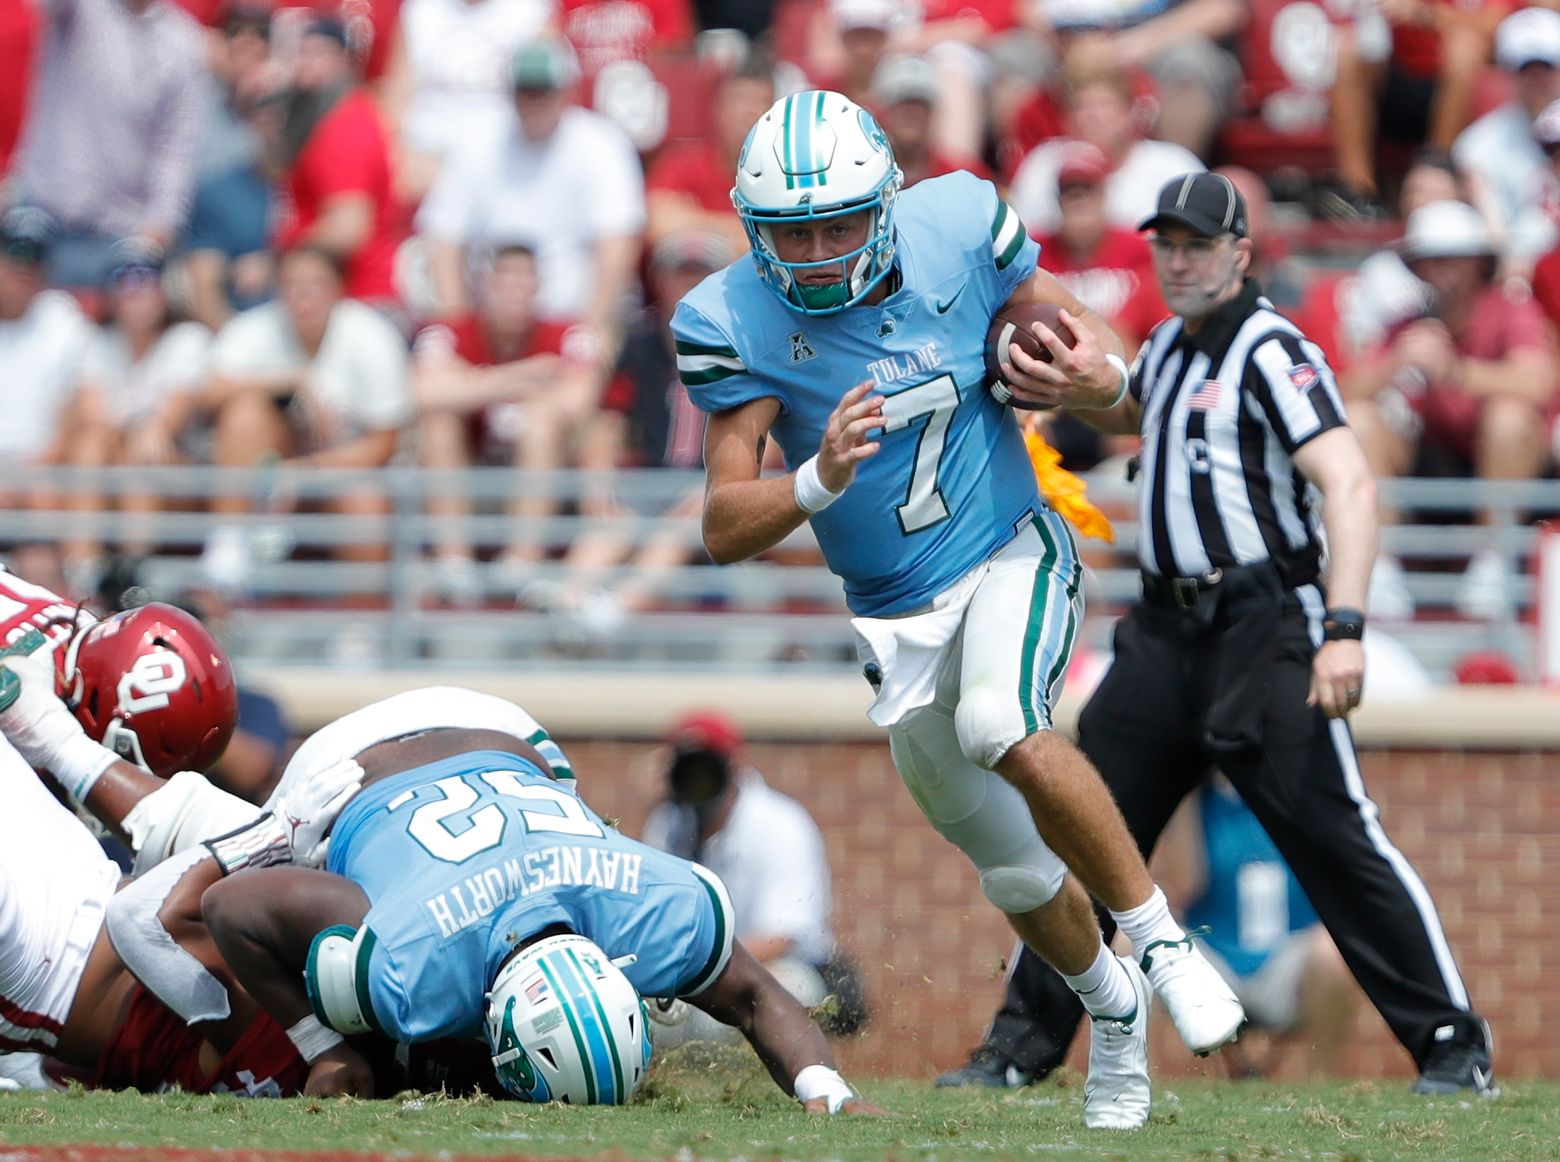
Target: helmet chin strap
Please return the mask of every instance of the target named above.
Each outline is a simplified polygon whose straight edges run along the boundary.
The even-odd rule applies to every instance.
[[[124,759],[145,770],[150,770],[145,758],[138,736],[134,730],[124,725],[120,718],[112,719],[105,729],[102,744]]]

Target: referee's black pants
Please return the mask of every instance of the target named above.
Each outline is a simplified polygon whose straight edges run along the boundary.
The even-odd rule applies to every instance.
[[[1348,724],[1307,705],[1313,655],[1312,619],[1319,620],[1323,603],[1318,589],[1308,587],[1309,616],[1297,593],[1286,595],[1264,714],[1261,748],[1215,753],[1205,743],[1205,723],[1217,679],[1210,669],[1217,626],[1202,627],[1183,611],[1139,602],[1117,626],[1114,663],[1082,712],[1079,724],[1080,747],[1101,771],[1146,859],[1178,805],[1216,766],[1231,780],[1288,862],[1360,985],[1419,1067],[1440,1040],[1484,1042],[1483,1024],[1468,1010],[1465,992],[1430,896],[1406,858],[1390,842],[1364,789]],[[1082,1009],[1065,984],[1027,949],[1009,977],[1007,997],[986,1039],[1021,1068],[1039,1072],[1059,1062]],[[1102,916],[1109,937],[1115,926]]]

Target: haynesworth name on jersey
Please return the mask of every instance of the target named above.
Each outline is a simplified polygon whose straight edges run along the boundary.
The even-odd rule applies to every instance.
[[[500,861],[468,876],[463,881],[425,899],[423,905],[442,936],[450,937],[511,902],[544,890],[566,886],[591,887],[633,895],[638,895],[642,860],[638,854],[552,846]]]
[[[1042,504],[1016,421],[985,389],[984,342],[992,315],[1034,271],[1039,249],[991,184],[962,172],[921,182],[898,196],[895,240],[900,286],[879,305],[860,304],[833,315],[813,318],[791,310],[761,281],[751,259],[744,258],[709,277],[681,301],[672,317],[680,376],[697,406],[713,414],[765,397],[778,399],[781,410],[772,431],[791,470],[818,450],[828,417],[846,390],[870,378],[885,398],[881,452],[859,465],[855,481],[840,500],[810,520],[828,564],[844,581],[848,605],[857,616],[882,616],[918,609],[1005,544]]]
[[[496,972],[520,942],[554,925],[585,936],[615,958],[633,954],[624,974],[643,996],[693,995],[714,979],[730,960],[734,925],[729,897],[714,873],[620,834],[535,764],[510,752],[476,750],[373,781],[350,800],[333,828],[326,869],[355,881],[370,899],[354,967],[355,987],[372,1025],[395,1040],[410,1042],[451,1035],[480,1037],[484,995]]]

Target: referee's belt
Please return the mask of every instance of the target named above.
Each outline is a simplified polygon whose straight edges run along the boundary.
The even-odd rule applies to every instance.
[[[1201,576],[1195,577],[1178,577],[1161,575],[1146,571],[1141,572],[1143,598],[1151,605],[1188,610],[1196,608],[1203,596],[1221,585],[1225,578],[1225,570],[1214,568]]]
[[[1151,605],[1188,611],[1199,608],[1216,590],[1234,598],[1269,589],[1276,577],[1279,589],[1288,590],[1316,581],[1317,573],[1314,562],[1306,559],[1298,559],[1283,565],[1271,560],[1244,566],[1216,567],[1197,577],[1166,576],[1146,571],[1141,572],[1143,599]]]

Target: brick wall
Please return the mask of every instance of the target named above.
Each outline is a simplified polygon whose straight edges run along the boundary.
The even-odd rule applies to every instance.
[[[979,894],[973,872],[958,852],[930,830],[905,792],[881,743],[790,743],[752,744],[749,756],[773,785],[809,805],[825,834],[834,874],[836,935],[864,968],[876,1014],[868,1033],[840,1049],[841,1062],[857,1075],[929,1077],[958,1063],[977,1040],[1001,993],[1000,972],[1013,941],[1005,924]],[[1392,839],[1417,868],[1435,898],[1474,1002],[1490,1020],[1497,1038],[1497,1068],[1502,1075],[1560,1077],[1560,1045],[1552,1030],[1560,993],[1560,897],[1560,771],[1552,754],[1384,751],[1362,755],[1365,778]],[[658,791],[655,748],[640,742],[567,742],[590,803],[634,834]],[[1363,1006],[1344,1070],[1362,1076],[1411,1076],[1409,1062],[1369,1005]],[[1181,1050],[1166,1022],[1160,1022],[1153,1055],[1157,1073],[1171,1076],[1212,1069]]]

